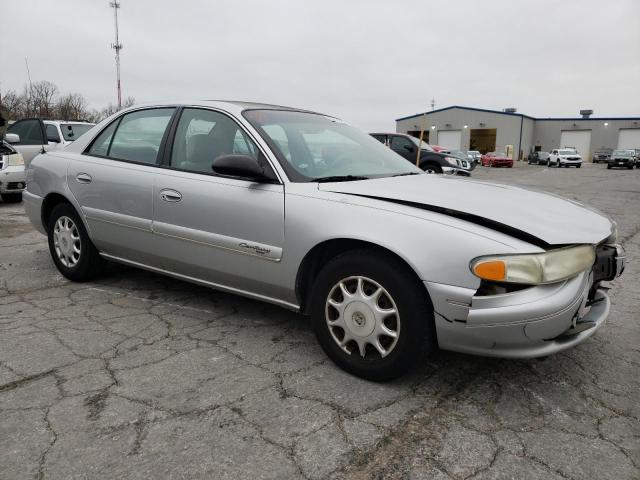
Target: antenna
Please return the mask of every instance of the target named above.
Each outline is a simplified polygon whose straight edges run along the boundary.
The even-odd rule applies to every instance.
[[[122,103],[121,91],[120,68],[120,51],[123,47],[122,43],[119,42],[118,20],[118,16],[117,12],[120,7],[120,3],[116,0],[113,1],[108,4],[114,9],[115,42],[111,44],[111,48],[115,50],[116,69],[117,77],[117,101],[118,109],[121,109]]]
[[[435,109],[436,103],[434,98],[432,98],[431,102],[430,106],[431,104],[431,110],[434,111]]]
[[[31,80],[29,66],[27,57],[25,57],[25,62],[27,74],[29,85],[29,94],[27,104],[27,110],[29,110],[30,106],[33,96],[32,82]]]

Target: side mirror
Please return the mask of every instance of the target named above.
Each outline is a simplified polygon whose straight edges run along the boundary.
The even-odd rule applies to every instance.
[[[212,168],[214,172],[219,174],[237,177],[241,177],[258,180],[265,179],[264,169],[256,159],[248,155],[232,154],[226,154],[218,157],[213,161]]]
[[[12,133],[6,133],[5,135],[5,139],[8,143],[12,144],[16,144],[20,143],[20,138],[18,134]]]

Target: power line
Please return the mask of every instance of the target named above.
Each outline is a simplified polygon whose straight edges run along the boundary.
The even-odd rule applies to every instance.
[[[120,72],[120,51],[123,47],[122,43],[119,42],[118,17],[117,11],[120,7],[120,3],[116,0],[113,1],[108,4],[114,9],[114,12],[115,42],[111,44],[111,48],[115,50],[116,69],[117,77],[117,101],[118,109],[121,109],[122,105],[121,87]]]

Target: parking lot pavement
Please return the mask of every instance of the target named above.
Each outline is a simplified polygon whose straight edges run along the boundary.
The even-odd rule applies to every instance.
[[[640,285],[640,171],[607,171],[603,165],[570,170],[521,165],[512,169],[477,168],[472,179],[490,179],[559,193],[601,209],[617,220],[630,263],[623,277],[614,283],[610,320],[591,340],[569,351],[542,360],[518,361],[487,359],[442,352],[424,361],[412,374],[392,383],[376,384],[353,378],[334,367],[319,349],[305,318],[279,308],[124,267],[93,283],[73,284],[60,277],[50,260],[45,238],[31,229],[21,207],[0,204],[0,479],[137,478],[391,478],[478,479],[511,478],[631,479],[640,477]],[[510,205],[489,205],[485,208],[514,208]]]

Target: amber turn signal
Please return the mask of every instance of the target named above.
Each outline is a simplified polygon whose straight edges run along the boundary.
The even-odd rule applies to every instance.
[[[506,265],[504,261],[494,260],[490,261],[479,262],[473,267],[473,271],[475,275],[481,278],[486,280],[497,281],[501,281],[505,280],[506,276]]]

